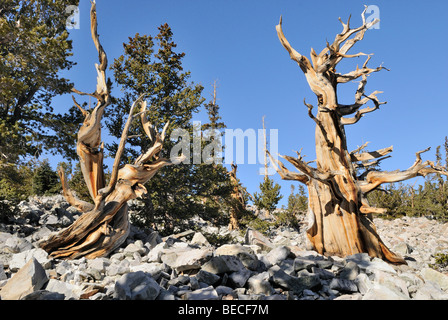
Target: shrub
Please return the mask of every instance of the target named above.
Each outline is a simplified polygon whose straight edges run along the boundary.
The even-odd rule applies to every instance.
[[[32,193],[32,169],[31,165],[26,165],[4,164],[0,163],[0,199],[3,199],[13,201],[19,201],[27,199]]]
[[[434,269],[442,272],[446,270],[448,267],[448,254],[442,253],[438,253],[434,255],[435,259],[435,264],[430,264],[429,266]]]

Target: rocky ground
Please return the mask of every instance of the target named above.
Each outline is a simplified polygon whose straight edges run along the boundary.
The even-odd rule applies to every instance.
[[[374,219],[384,243],[407,259],[408,265],[394,266],[376,258],[372,259],[366,254],[358,254],[346,257],[326,257],[308,250],[303,234],[289,228],[272,229],[268,237],[248,228],[246,235],[213,226],[200,219],[193,219],[192,223],[197,229],[161,239],[158,233],[132,227],[130,236],[125,244],[108,257],[87,260],[83,258],[70,261],[52,259],[36,244],[51,233],[69,225],[79,216],[79,212],[70,207],[61,196],[30,199],[20,204],[13,223],[0,224],[0,296],[2,300],[53,300],[72,299],[109,300],[113,299],[126,300],[136,299],[161,300],[410,300],[448,300],[448,270],[431,268],[437,253],[448,253],[448,223],[443,224],[426,218],[412,218],[406,217],[394,220]],[[211,245],[203,235],[214,234],[225,236],[230,233],[234,240],[230,243],[217,247]]]

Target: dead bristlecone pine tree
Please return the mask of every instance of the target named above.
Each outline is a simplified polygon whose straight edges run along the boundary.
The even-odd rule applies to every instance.
[[[138,197],[147,192],[143,184],[153,177],[160,168],[183,161],[183,156],[173,159],[165,159],[160,156],[168,123],[164,127],[160,135],[157,130],[147,119],[147,107],[143,95],[133,103],[121,137],[120,143],[115,157],[109,183],[105,183],[103,163],[103,144],[101,140],[101,122],[105,109],[110,103],[111,99],[106,79],[107,57],[100,43],[97,31],[97,23],[96,4],[92,1],[91,14],[91,31],[93,40],[99,55],[99,62],[96,66],[98,76],[96,89],[94,93],[86,93],[73,89],[75,93],[92,97],[97,100],[97,104],[93,110],[89,111],[85,110],[73,99],[76,105],[84,115],[85,119],[78,132],[77,149],[83,176],[90,193],[92,204],[78,199],[69,188],[62,168],[58,170],[63,188],[63,193],[67,201],[84,213],[72,225],[43,241],[40,246],[54,257],[64,259],[73,259],[84,257],[91,259],[107,255],[122,244],[128,236],[130,228],[127,202]],[[133,120],[139,117],[151,144],[147,152],[139,156],[134,164],[126,164],[120,168],[120,162],[124,149],[130,125]]]
[[[281,162],[269,156],[283,180],[295,180],[306,184],[309,194],[309,200],[307,237],[314,249],[321,254],[343,256],[359,253],[367,253],[372,257],[377,257],[394,264],[406,264],[405,260],[388,249],[379,236],[372,221],[372,215],[385,212],[384,209],[371,207],[368,203],[366,195],[383,184],[401,181],[418,176],[425,176],[431,173],[448,174],[446,168],[438,166],[430,161],[422,161],[421,154],[430,148],[416,153],[416,161],[409,169],[401,171],[381,172],[374,169],[374,165],[385,158],[392,151],[391,147],[372,152],[364,151],[366,144],[350,153],[347,149],[345,126],[355,124],[365,115],[378,109],[383,103],[378,98],[379,90],[366,96],[365,91],[368,75],[386,68],[381,66],[376,68],[366,67],[371,57],[363,53],[348,54],[349,50],[364,37],[366,31],[380,20],[366,22],[364,9],[362,15],[362,26],[352,29],[349,24],[350,18],[346,24],[340,19],[343,29],[341,33],[318,54],[311,48],[310,60],[295,50],[286,39],[282,29],[282,18],[276,28],[280,42],[303,72],[310,87],[317,97],[317,112],[313,115],[313,106],[305,102],[309,116],[316,124],[315,137],[316,155],[315,166],[311,166],[309,162],[305,162],[300,153],[295,157],[284,156],[300,173],[289,171]],[[337,86],[355,80],[359,80],[359,85],[355,94],[354,104],[349,105],[339,104],[337,94]],[[366,60],[362,67],[345,74],[337,73],[336,66],[345,58],[361,57],[366,55]]]

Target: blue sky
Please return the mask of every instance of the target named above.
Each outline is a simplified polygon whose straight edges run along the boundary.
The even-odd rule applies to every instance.
[[[316,99],[297,64],[291,60],[277,38],[275,27],[282,14],[284,32],[292,46],[307,57],[312,47],[318,52],[342,30],[338,17],[345,21],[352,14],[351,27],[359,27],[364,3],[360,1],[337,1],[321,0],[317,6],[314,1],[290,0],[199,0],[139,1],[97,0],[100,39],[110,62],[122,54],[122,44],[137,33],[156,35],[158,26],[167,22],[172,29],[178,51],[187,53],[183,61],[184,70],[191,70],[191,80],[204,86],[203,96],[209,101],[212,91],[212,84],[216,80],[218,84],[218,99],[221,115],[228,128],[245,130],[261,128],[264,115],[267,129],[278,129],[279,153],[283,155],[295,155],[294,150],[302,149],[308,160],[313,160],[315,156],[314,136],[315,124],[308,116],[302,99],[317,106]],[[346,127],[349,150],[369,141],[369,151],[394,145],[393,157],[382,162],[382,170],[406,169],[414,163],[416,151],[431,147],[431,151],[423,155],[424,159],[434,159],[435,148],[442,143],[448,134],[447,125],[448,114],[446,96],[448,89],[448,65],[444,56],[448,50],[446,38],[448,31],[448,2],[441,0],[419,1],[394,1],[365,2],[378,7],[380,22],[379,29],[368,30],[363,41],[357,43],[349,53],[374,53],[369,63],[369,67],[376,67],[383,63],[390,71],[383,70],[370,76],[366,89],[367,94],[377,90],[383,91],[379,100],[389,102],[375,112],[368,114],[357,123]],[[80,28],[69,31],[73,42],[75,67],[64,73],[80,91],[94,92],[96,78],[94,65],[97,61],[97,54],[90,36],[89,21],[90,1],[80,0]],[[257,191],[262,178],[258,173],[261,165],[239,165],[238,177],[251,193]],[[357,82],[339,86],[339,102],[347,104],[353,103]],[[338,72],[348,72],[363,64],[365,57],[342,60]],[[54,99],[55,112],[65,112],[72,104],[70,95]],[[285,205],[291,183],[283,181],[275,174],[273,179],[281,185],[284,198],[280,203]],[[205,121],[205,114],[200,114],[194,119]]]

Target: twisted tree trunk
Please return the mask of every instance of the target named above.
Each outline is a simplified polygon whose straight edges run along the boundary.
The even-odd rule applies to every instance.
[[[97,31],[97,24],[96,5],[93,0],[91,10],[91,28],[93,40],[99,54],[99,64],[96,64],[97,74],[97,87],[94,93],[86,93],[73,89],[75,93],[94,97],[97,101],[96,107],[90,112],[85,110],[73,99],[85,118],[84,122],[78,133],[77,151],[83,176],[89,190],[93,203],[87,202],[77,199],[68,186],[64,172],[60,167],[58,171],[62,184],[64,196],[69,203],[83,212],[82,216],[67,228],[43,241],[40,246],[54,257],[58,258],[73,259],[84,256],[89,259],[107,255],[123,243],[129,234],[129,226],[127,201],[137,198],[146,192],[144,184],[153,177],[161,167],[182,162],[184,157],[169,160],[160,157],[168,122],[160,135],[146,119],[146,102],[142,102],[143,96],[133,103],[115,157],[110,180],[106,186],[104,177],[103,164],[103,145],[101,141],[101,120],[105,110],[110,102],[110,95],[106,80],[107,56],[100,43]],[[120,169],[120,162],[124,149],[129,128],[133,119],[139,115],[142,125],[151,142],[149,150],[138,158],[133,165],[128,164]],[[141,109],[134,115],[139,104]]]
[[[333,43],[328,45],[318,54],[311,48],[311,61],[291,47],[282,30],[282,18],[276,28],[280,42],[289,53],[292,60],[296,61],[303,72],[312,91],[316,94],[318,103],[317,114],[312,114],[313,106],[305,102],[310,117],[316,124],[315,138],[316,152],[316,168],[303,161],[300,152],[297,158],[287,156],[283,157],[298,169],[300,173],[291,172],[280,162],[269,156],[272,162],[283,179],[299,181],[306,184],[309,192],[309,216],[311,223],[307,231],[307,236],[315,250],[322,254],[343,256],[365,252],[374,257],[378,257],[395,264],[407,263],[403,258],[389,250],[381,240],[372,221],[372,214],[385,212],[384,209],[369,207],[366,194],[384,183],[396,182],[430,173],[448,174],[445,168],[436,165],[429,161],[423,162],[420,157],[421,153],[429,149],[417,153],[417,159],[412,167],[405,171],[382,172],[369,168],[383,159],[392,151],[392,147],[372,152],[361,152],[366,145],[353,152],[347,151],[347,143],[344,126],[356,123],[367,113],[377,110],[384,102],[380,102],[377,97],[380,92],[376,91],[369,95],[364,95],[367,76],[385,68],[381,66],[374,69],[366,67],[371,56],[363,53],[348,55],[348,51],[357,41],[362,40],[366,31],[379,21],[365,22],[365,9],[361,15],[363,23],[359,28],[351,29],[349,25],[350,19],[346,24],[341,21],[344,30],[337,35]],[[355,95],[355,103],[351,105],[338,104],[337,93],[337,85],[360,78],[361,80]],[[358,57],[364,55],[368,57],[362,67],[346,74],[336,73],[336,65],[344,58]],[[357,175],[356,168],[366,168],[365,174]],[[372,102],[374,106],[362,108],[367,102]]]

